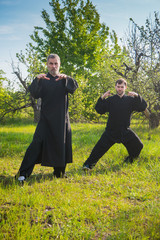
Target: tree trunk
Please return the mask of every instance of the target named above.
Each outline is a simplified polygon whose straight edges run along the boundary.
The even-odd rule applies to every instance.
[[[38,122],[40,118],[41,104],[41,99],[40,98],[36,101],[38,102],[33,105],[34,115],[34,122],[37,123]]]
[[[34,122],[37,123],[39,121],[40,117],[40,110],[39,110],[36,108],[34,108]]]
[[[155,113],[151,113],[150,115],[149,122],[149,127],[152,129],[157,128],[159,125],[159,118],[158,114],[156,115]]]

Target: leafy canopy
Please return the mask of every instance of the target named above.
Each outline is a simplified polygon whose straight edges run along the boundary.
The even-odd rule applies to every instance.
[[[44,9],[42,12],[42,17],[46,25],[46,28],[36,26],[34,32],[31,36],[31,39],[37,44],[33,47],[39,52],[41,58],[43,58],[46,62],[46,58],[49,53],[56,53],[60,56],[62,63],[63,69],[66,74],[76,73],[80,73],[93,69],[99,57],[103,52],[105,48],[107,39],[109,32],[109,28],[100,23],[100,17],[95,7],[90,0],[85,1],[79,0],[64,0],[60,2],[59,0],[53,0],[49,2],[49,3],[52,8],[53,15],[51,17]]]

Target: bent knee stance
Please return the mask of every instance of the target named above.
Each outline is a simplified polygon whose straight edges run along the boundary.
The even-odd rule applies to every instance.
[[[140,153],[143,148],[143,143],[139,140],[141,139],[136,138],[135,139],[124,144],[127,149],[128,152],[130,157],[134,158],[138,157]]]

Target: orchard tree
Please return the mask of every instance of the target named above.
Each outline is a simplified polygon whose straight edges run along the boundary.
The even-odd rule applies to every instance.
[[[4,76],[5,74],[1,69],[0,72],[0,120],[2,121],[5,116],[8,115],[12,114],[13,115],[16,111],[17,107],[20,111],[21,107],[19,102],[19,104],[17,104],[17,98],[16,94],[12,91],[3,86],[3,82],[7,83],[8,81],[8,79]],[[24,100],[23,101],[24,103]]]
[[[7,85],[5,89],[1,88],[0,98],[1,104],[1,109],[0,118],[2,119],[7,115],[16,114],[20,112],[20,111],[24,109],[28,109],[30,106],[33,110],[34,114],[34,120],[36,123],[39,119],[40,113],[40,107],[41,103],[40,99],[36,100],[32,97],[28,91],[28,86],[36,75],[41,71],[44,72],[45,66],[45,65],[41,63],[40,59],[38,59],[36,51],[34,51],[30,45],[28,45],[25,54],[19,53],[21,54],[17,54],[17,57],[19,61],[18,65],[17,63],[16,65],[12,60],[12,68],[14,76],[14,81],[9,79],[3,78],[7,83]],[[21,68],[20,64],[19,63],[20,63],[24,64],[26,66],[27,72],[27,76],[23,77]],[[1,75],[1,80],[2,78],[2,73]]]
[[[4,76],[4,74],[3,70],[0,70],[0,118],[1,120],[4,114],[4,111],[7,99],[7,93],[4,87],[3,86],[3,81],[7,80],[6,79]]]
[[[90,75],[85,83],[85,87],[83,91],[84,93],[84,100],[83,98],[84,106],[84,110],[83,115],[84,115],[86,119],[95,121],[100,120],[100,121],[107,117],[103,116],[101,116],[95,112],[95,104],[97,100],[102,94],[108,90],[110,90],[114,95],[115,91],[115,83],[118,77],[117,73],[114,70],[114,66],[118,67],[122,67],[121,66],[124,61],[127,61],[127,57],[125,49],[123,49],[119,46],[118,42],[118,38],[114,30],[109,34],[110,40],[106,45],[106,48],[104,52],[99,58],[97,62],[96,69],[92,74],[93,75]]]
[[[144,96],[148,103],[148,107],[150,112],[150,127],[153,128],[157,127],[159,125],[160,113],[160,50],[159,52],[160,46],[160,20],[159,15],[156,11],[154,14],[154,22],[150,17],[146,19],[145,26],[139,26],[135,23],[133,19],[130,19],[130,25],[126,39],[126,47],[128,54],[129,62],[124,62],[120,69],[116,68],[114,70],[120,75],[124,77],[128,80],[130,87],[134,91],[136,91]]]
[[[146,99],[149,105],[149,109],[152,113],[150,117],[150,124],[151,128],[155,128],[159,125],[160,115],[160,51],[159,53],[160,45],[160,19],[159,15],[156,11],[154,14],[154,22],[151,17],[147,18],[145,25],[140,27],[131,19],[130,20],[132,24],[132,33],[131,38],[128,39],[128,43],[133,47],[131,52],[134,58],[134,69],[132,81],[134,86],[136,84],[140,92],[142,92]]]

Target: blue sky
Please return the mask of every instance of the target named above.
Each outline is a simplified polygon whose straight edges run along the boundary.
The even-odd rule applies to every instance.
[[[29,35],[33,33],[34,26],[44,26],[44,23],[41,17],[41,13],[42,9],[48,10],[46,11],[51,14],[51,8],[49,5],[49,0],[0,0],[0,69],[3,69],[7,73],[7,77],[13,78],[12,71],[10,65],[12,58],[15,62],[16,60],[15,54],[20,51],[25,49],[26,44],[31,41]],[[119,38],[123,38],[129,24],[129,18],[132,17],[135,22],[139,25],[144,25],[147,17],[154,15],[154,11],[160,11],[160,0],[92,0],[93,4],[95,5],[99,13],[101,18],[101,22],[104,22],[110,29],[110,30],[114,29],[116,32]]]

